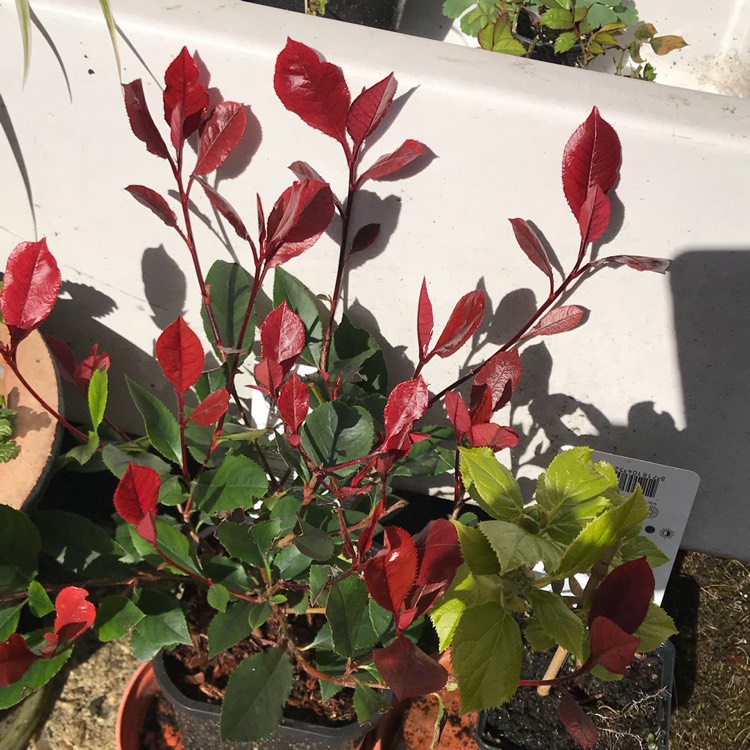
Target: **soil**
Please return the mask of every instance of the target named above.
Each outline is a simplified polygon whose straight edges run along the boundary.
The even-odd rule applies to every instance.
[[[180,731],[177,724],[177,719],[172,705],[159,694],[153,700],[145,719],[141,741],[141,750],[184,750],[184,745]]]

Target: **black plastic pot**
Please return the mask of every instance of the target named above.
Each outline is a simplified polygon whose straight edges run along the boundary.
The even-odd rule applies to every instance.
[[[323,17],[387,30],[396,30],[401,16],[404,0],[328,0]],[[244,1],[282,9],[300,12],[304,12],[305,0],[244,0]]]
[[[669,750],[669,732],[671,720],[671,702],[673,691],[675,660],[675,648],[671,642],[667,641],[653,653],[661,659],[662,665],[661,681],[656,689],[664,689],[663,695],[660,702],[658,721],[661,729],[661,737],[658,746],[658,750]],[[525,750],[522,746],[515,744],[491,744],[483,739],[488,718],[487,711],[482,711],[477,722],[476,737],[478,746],[483,750]]]
[[[537,34],[542,33],[542,29],[534,24],[529,13],[522,9],[519,14],[515,37],[528,49],[532,44],[532,39],[537,38],[529,57],[531,59],[572,67],[576,65],[582,54],[582,48],[580,44],[576,44],[569,51],[562,53],[557,53],[554,49],[554,40],[563,32],[551,30],[545,28],[544,33],[548,35],[550,39],[540,39]]]
[[[195,701],[183,695],[165,671],[163,656],[164,652],[160,651],[153,660],[154,673],[164,698],[172,704],[182,736],[185,750],[350,750],[353,742],[362,738],[375,724],[369,723],[362,725],[354,723],[337,728],[324,727],[284,717],[277,731],[271,736],[261,740],[239,743],[222,743],[220,737],[220,707]]]

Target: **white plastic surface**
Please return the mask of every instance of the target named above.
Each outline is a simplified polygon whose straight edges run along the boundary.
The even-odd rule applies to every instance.
[[[122,32],[123,80],[142,77],[153,112],[158,117],[162,72],[183,44],[198,52],[225,98],[248,102],[257,121],[249,145],[249,168],[239,177],[224,172],[219,188],[253,227],[256,191],[268,207],[293,179],[286,167],[297,158],[309,161],[340,193],[346,178],[340,147],[284,109],[271,89],[274,60],[289,35],[307,43],[344,69],[353,93],[394,71],[399,82],[398,116],[370,149],[372,159],[413,137],[425,142],[437,157],[409,179],[372,185],[356,213],[355,223],[383,222],[388,247],[378,241],[367,262],[350,273],[345,296],[353,318],[369,325],[375,319],[400,378],[412,373],[416,344],[416,307],[422,276],[427,275],[439,330],[459,296],[482,284],[497,315],[491,330],[451,359],[431,362],[425,374],[434,391],[452,381],[466,361],[476,362],[509,334],[525,307],[545,294],[545,279],[518,250],[506,217],[534,220],[567,268],[573,261],[579,231],[561,192],[560,159],[567,138],[595,104],[620,133],[625,159],[614,205],[620,232],[601,252],[651,254],[676,260],[671,277],[615,269],[598,273],[577,292],[574,300],[592,311],[581,329],[529,345],[524,356],[524,382],[509,420],[529,438],[509,462],[522,472],[539,470],[567,442],[697,470],[703,481],[683,543],[688,547],[748,559],[750,527],[748,437],[750,410],[746,388],[750,346],[745,305],[750,285],[750,218],[747,183],[750,172],[750,102],[593,74],[240,3],[209,4],[201,0],[129,0],[115,8]],[[98,338],[112,355],[117,377],[126,371],[147,387],[162,381],[149,356],[160,329],[184,310],[189,321],[199,328],[198,300],[189,260],[177,237],[122,189],[134,182],[165,192],[172,187],[166,163],[150,155],[129,131],[109,40],[96,2],[36,0],[35,12],[55,46],[54,51],[35,28],[31,73],[23,90],[20,41],[13,1],[0,2],[0,59],[2,67],[0,263],[18,241],[44,235],[61,261],[65,296],[47,329],[75,343],[80,356]],[[336,243],[327,238],[287,267],[317,292],[330,294],[335,269]],[[206,270],[214,259],[247,252],[238,242],[228,247],[198,220],[199,248]],[[121,384],[113,393],[122,423],[137,425]],[[214,221],[205,200],[199,209]]]

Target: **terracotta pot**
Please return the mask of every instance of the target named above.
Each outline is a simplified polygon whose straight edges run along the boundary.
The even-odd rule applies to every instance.
[[[5,398],[7,407],[17,411],[14,438],[20,449],[20,454],[9,462],[0,464],[0,502],[17,509],[29,510],[40,497],[47,481],[58,453],[62,434],[62,427],[38,403],[9,368],[0,363],[0,392]],[[44,400],[60,414],[62,407],[62,400],[60,379],[51,354],[39,332],[35,331],[19,345],[17,354],[19,369]],[[0,341],[7,343],[9,336],[8,329],[0,324]]]
[[[140,750],[140,742],[145,719],[152,702],[159,691],[151,662],[145,662],[136,671],[125,689],[117,714],[115,732],[116,746],[117,750]]]

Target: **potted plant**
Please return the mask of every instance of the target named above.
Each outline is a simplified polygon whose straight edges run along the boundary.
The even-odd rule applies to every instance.
[[[464,33],[476,37],[482,48],[514,55],[585,68],[595,59],[609,52],[614,52],[616,74],[622,75],[629,58],[639,66],[629,71],[632,77],[653,81],[656,75],[653,66],[641,57],[643,45],[649,45],[654,53],[661,56],[687,45],[683,38],[675,35],[658,35],[653,24],[639,22],[637,7],[625,3],[594,0],[551,0],[544,2],[536,0],[446,0],[442,10],[448,18],[461,18],[461,28]],[[633,30],[632,36],[624,37],[629,29]]]
[[[563,158],[563,191],[580,228],[579,249],[571,268],[558,279],[542,241],[528,221],[510,219],[519,247],[546,278],[548,296],[508,341],[445,388],[431,394],[423,375],[433,359],[451,357],[480,328],[486,300],[480,289],[461,296],[437,339],[426,279],[415,304],[418,358],[412,377],[393,385],[379,342],[340,311],[342,282],[350,257],[366,252],[379,233],[379,224],[356,225],[353,211],[363,184],[370,180],[394,179],[417,167],[426,147],[412,139],[375,160],[362,149],[387,116],[397,87],[391,74],[352,98],[341,70],[299,42],[289,40],[276,61],[273,86],[284,107],[341,145],[347,177],[347,196],[338,198],[310,163],[295,160],[290,167],[296,178],[268,210],[257,197],[257,236],[207,178],[232,155],[246,128],[244,105],[226,100],[210,107],[208,91],[192,55],[184,48],[166,70],[163,103],[168,138],[155,125],[140,80],[124,85],[125,106],[134,135],[164,164],[176,187],[176,212],[160,191],[132,184],[127,191],[176,233],[192,264],[201,294],[203,327],[217,365],[206,367],[207,348],[182,316],[165,328],[155,344],[156,358],[174,393],[175,411],[135,381],[127,381],[134,404],[144,421],[145,436],[132,438],[106,419],[109,358],[96,348],[81,365],[60,343],[55,347],[86,393],[91,423],[86,429],[63,423],[80,443],[65,455],[70,468],[109,470],[118,479],[110,534],[83,517],[63,511],[41,511],[32,518],[0,507],[0,706],[10,705],[51,678],[89,627],[104,641],[131,632],[135,655],[154,661],[164,683],[177,683],[186,709],[199,697],[215,725],[184,742],[205,749],[211,741],[292,743],[310,715],[344,727],[342,740],[323,732],[325,747],[347,742],[388,705],[387,688],[400,700],[443,689],[449,672],[433,658],[429,614],[444,648],[450,643],[464,707],[510,697],[518,649],[469,646],[482,624],[515,639],[515,618],[529,614],[542,637],[555,640],[585,659],[586,670],[598,663],[621,672],[661,610],[648,606],[650,562],[659,562],[651,544],[638,533],[644,502],[639,490],[626,500],[615,496],[612,467],[592,464],[585,448],[565,454],[550,466],[533,508],[525,510],[512,479],[493,454],[516,443],[519,436],[492,416],[510,400],[521,376],[520,346],[532,337],[559,334],[581,324],[586,311],[566,301],[573,288],[604,265],[665,272],[668,261],[629,255],[592,258],[592,246],[610,225],[609,191],[618,179],[622,151],[616,133],[595,108],[569,140]],[[0,354],[11,371],[19,370],[18,351],[54,306],[62,277],[45,240],[21,244],[10,254],[0,306],[12,334]],[[392,487],[395,477],[453,474],[454,496],[451,517],[432,520],[413,536],[391,521],[403,504]],[[192,228],[192,205],[201,190],[216,213],[245,245],[250,271],[237,262],[218,261],[205,273]],[[283,267],[327,231],[336,212],[341,222],[340,252],[331,296],[319,299]],[[512,666],[496,686],[478,692],[471,673],[471,653]],[[597,564],[593,581],[575,601],[543,588]],[[610,565],[627,601],[638,605],[625,621],[606,597]],[[421,423],[430,406],[445,406],[452,428]],[[247,394],[261,398],[271,412],[267,423],[252,419]],[[569,495],[544,484],[571,471],[570,486],[586,488]],[[271,312],[259,313],[263,283],[273,268]],[[466,507],[467,491],[493,519],[481,522]],[[564,632],[547,627],[546,607],[565,623]],[[36,626],[18,618],[26,609],[43,622]],[[503,534],[518,541],[509,560]],[[589,600],[601,580],[604,602]],[[538,562],[545,568],[537,581],[528,570]],[[468,404],[457,390],[471,385]],[[475,607],[485,587],[492,597]]]
[[[396,30],[398,25],[404,0],[244,0],[250,2],[290,11],[301,12],[311,15],[321,16],[332,19],[388,30]]]

